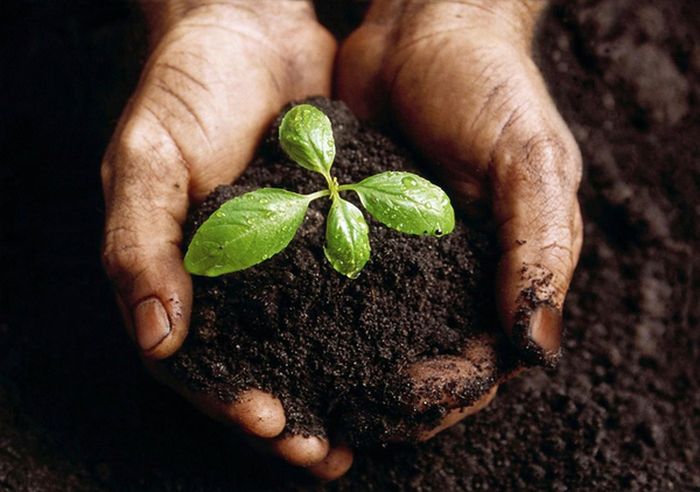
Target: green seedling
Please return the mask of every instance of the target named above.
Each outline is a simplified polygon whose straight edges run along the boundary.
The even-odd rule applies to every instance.
[[[291,242],[304,219],[309,204],[314,200],[327,197],[332,202],[327,217],[324,253],[335,270],[353,279],[357,277],[370,257],[369,229],[360,209],[339,195],[343,192],[351,191],[357,194],[363,207],[378,221],[391,228],[407,234],[441,236],[453,231],[455,223],[454,211],[445,192],[424,178],[411,173],[390,171],[371,176],[357,183],[341,184],[330,174],[336,151],[331,122],[324,113],[312,105],[302,104],[294,107],[285,114],[279,129],[280,144],[289,157],[303,168],[321,174],[326,180],[327,188],[310,194],[304,195],[277,188],[263,188],[244,194],[225,203],[200,226],[189,245],[184,261],[187,271],[197,275],[216,276],[242,270],[263,262],[284,249]]]

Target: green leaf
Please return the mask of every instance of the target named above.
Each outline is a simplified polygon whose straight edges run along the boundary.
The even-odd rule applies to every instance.
[[[363,205],[374,218],[386,225],[401,232],[412,234],[427,234],[439,236],[452,232],[455,224],[454,211],[447,195],[442,189],[423,178],[411,173],[390,171],[371,176],[356,184],[344,188],[356,191]]]
[[[328,176],[336,152],[331,123],[327,116],[320,110],[310,104],[303,104],[292,107],[285,115],[279,127],[279,139],[282,147],[289,157],[301,166],[312,171]]]
[[[186,270],[193,274],[208,276],[216,276],[245,269],[268,259],[285,248],[293,238],[303,221],[309,202],[307,197],[281,189],[271,188],[263,188],[237,197],[225,203],[200,226],[189,245],[184,261]]]
[[[357,277],[370,257],[370,247],[368,233],[368,227],[360,210],[351,203],[337,196],[333,201],[327,218],[326,241],[324,248],[325,255],[334,268],[339,272],[353,279]]]

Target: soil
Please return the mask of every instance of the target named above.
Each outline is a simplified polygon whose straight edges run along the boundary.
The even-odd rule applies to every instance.
[[[193,391],[209,393],[232,402],[242,391],[251,387],[271,392],[281,400],[287,416],[287,431],[292,434],[323,435],[332,428],[355,446],[412,435],[407,425],[435,423],[447,409],[438,403],[443,395],[413,386],[406,371],[411,363],[461,354],[465,347],[496,336],[498,324],[494,307],[496,248],[487,233],[467,224],[458,217],[454,233],[440,237],[403,235],[368,217],[372,256],[359,278],[353,281],[335,272],[324,256],[325,221],[329,200],[314,201],[301,228],[288,247],[273,258],[247,270],[215,278],[194,278],[194,309],[190,332],[181,350],[166,364]],[[417,159],[380,134],[361,125],[343,103],[317,98],[306,101],[320,108],[332,121],[337,152],[332,171],[340,183],[350,183],[387,170],[420,172]],[[261,187],[276,187],[307,194],[325,188],[323,177],[303,169],[285,157],[278,144],[277,129],[285,107],[248,170],[231,186],[219,186],[190,217],[190,235],[227,200]],[[515,364],[510,350],[490,351],[487,357],[474,365],[474,379],[447,387],[453,406],[469,405],[495,384],[499,375]],[[355,194],[346,193],[345,198],[361,206]],[[421,401],[421,412],[413,411]]]
[[[0,212],[4,240],[0,250],[3,283],[0,292],[0,490],[425,490],[698,490],[700,483],[700,385],[697,363],[700,353],[698,255],[698,202],[700,179],[700,10],[694,0],[574,0],[558,3],[544,18],[539,39],[539,62],[558,105],[581,146],[586,170],[580,194],[586,226],[584,249],[565,312],[567,331],[564,358],[551,374],[535,369],[499,387],[499,395],[487,409],[424,445],[400,445],[360,452],[349,474],[336,483],[318,486],[299,472],[255,455],[237,439],[200,415],[145,375],[125,336],[97,259],[102,213],[97,166],[118,114],[137,80],[144,45],[136,11],[118,3],[5,4],[0,33],[0,60],[3,66],[0,141],[2,149]]]

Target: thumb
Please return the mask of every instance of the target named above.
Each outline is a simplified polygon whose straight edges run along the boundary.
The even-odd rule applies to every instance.
[[[552,365],[559,357],[562,332],[562,307],[580,253],[583,232],[580,210],[576,194],[581,177],[581,157],[575,142],[553,107],[545,101],[540,107],[542,111],[551,113],[540,119],[536,117],[522,125],[513,133],[504,133],[495,150],[491,167],[493,208],[502,252],[497,275],[499,311],[504,326],[525,357],[525,363]]]
[[[156,122],[150,122],[148,118],[130,118],[122,127],[107,152],[101,170],[106,208],[106,221],[102,257],[105,270],[115,285],[118,301],[131,335],[145,357],[155,359],[165,358],[177,350],[186,336],[190,314],[192,294],[191,278],[184,269],[179,245],[182,238],[181,226],[185,219],[188,207],[188,195],[189,173],[172,139]]]

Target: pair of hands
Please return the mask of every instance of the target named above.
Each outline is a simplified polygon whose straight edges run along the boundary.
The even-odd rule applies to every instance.
[[[216,185],[231,182],[244,171],[269,124],[284,104],[312,95],[338,96],[361,118],[392,118],[418,150],[432,159],[458,205],[471,212],[486,208],[496,221],[502,254],[498,270],[498,305],[503,328],[528,360],[552,360],[559,352],[562,304],[582,245],[582,224],[576,194],[581,174],[581,159],[576,143],[556,110],[529,52],[534,25],[546,2],[538,0],[374,0],[363,24],[338,49],[335,39],[317,22],[311,3],[296,0],[252,1],[171,0],[143,5],[152,33],[151,53],[136,90],[124,112],[104,158],[102,172],[106,209],[103,261],[114,284],[125,322],[149,369],[211,417],[236,425],[261,446],[327,480],[341,476],[352,464],[352,450],[317,437],[283,436],[285,420],[282,404],[271,395],[252,389],[231,405],[189,392],[166,378],[151,361],[166,358],[179,348],[187,333],[192,301],[192,283],[182,264],[182,227],[190,204],[202,200]],[[420,438],[426,438],[484,407],[495,396],[495,387],[471,407],[453,410],[436,429],[425,429]],[[469,356],[455,361],[453,374],[438,374],[442,381],[468,378],[473,372]],[[417,382],[436,380],[429,360],[410,369]]]

